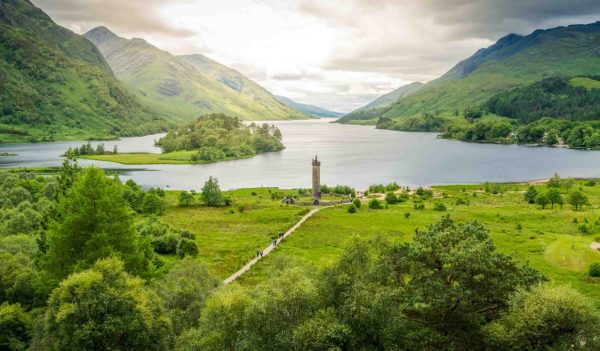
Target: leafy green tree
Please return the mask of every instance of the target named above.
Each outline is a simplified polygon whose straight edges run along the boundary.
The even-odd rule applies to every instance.
[[[546,144],[551,145],[555,145],[559,143],[558,135],[558,131],[555,129],[550,129],[546,134],[545,140]]]
[[[30,317],[22,307],[18,304],[13,304],[3,303],[0,307],[0,350],[8,350],[15,351],[26,350],[32,335],[32,321]]]
[[[369,201],[369,208],[372,209],[380,209],[382,208],[381,204],[379,200],[375,198],[374,198]]]
[[[525,201],[526,201],[530,204],[534,204],[535,202],[536,196],[537,198],[538,193],[537,189],[533,186],[530,186],[527,191],[524,195]]]
[[[600,277],[600,264],[599,262],[595,262],[590,265],[588,273],[590,277]]]
[[[177,255],[181,258],[185,257],[186,256],[198,256],[199,252],[199,250],[195,241],[187,238],[181,238],[181,239],[178,244],[177,249]]]
[[[9,191],[7,195],[7,199],[11,202],[12,206],[15,207],[22,203],[22,202],[31,201],[31,196],[30,192],[26,189],[20,186],[17,186]]]
[[[224,206],[224,198],[219,186],[217,178],[210,176],[208,180],[205,183],[201,191],[201,197],[203,201],[207,206],[212,207],[217,207]]]
[[[398,202],[398,198],[394,192],[388,192],[386,195],[385,199],[386,203],[392,205],[392,204],[396,204]]]
[[[247,337],[248,337],[247,322],[249,308],[252,302],[252,298],[238,285],[232,285],[218,291],[207,300],[200,319],[200,327],[197,329],[191,329],[181,335],[178,339],[176,349],[180,351],[193,351],[208,350],[212,351],[225,350],[236,350],[251,349],[248,344]]]
[[[253,302],[248,310],[246,324],[249,335],[250,349],[272,350],[273,351],[294,349],[293,331],[302,323],[315,314],[319,306],[319,301],[317,289],[313,280],[309,277],[307,272],[300,269],[291,269],[283,272],[272,280],[253,291]],[[263,342],[269,340],[268,344]]]
[[[553,188],[559,188],[561,185],[562,181],[560,177],[556,172],[548,181],[547,184],[548,187]]]
[[[141,272],[146,269],[149,258],[149,245],[143,241],[133,227],[133,219],[126,201],[123,196],[123,188],[118,180],[106,177],[103,171],[94,167],[90,167],[75,182],[61,201],[58,208],[61,218],[52,223],[48,236],[48,251],[46,257],[47,266],[57,277],[64,277],[72,272],[90,267],[97,259],[115,255],[122,258],[128,270],[134,272]]]
[[[170,231],[169,233],[156,237],[152,239],[151,244],[155,252],[161,254],[173,254],[177,253],[177,248],[179,243],[181,239],[179,235]]]
[[[46,296],[41,274],[36,268],[32,259],[19,252],[15,254],[3,251],[0,255],[0,302],[6,301],[10,303],[17,303],[27,308],[38,307],[43,306]]]
[[[562,196],[559,191],[555,188],[550,188],[552,189],[549,189],[546,195],[550,203],[552,208],[553,208],[555,204],[563,205],[560,204],[564,203]]]
[[[169,350],[172,343],[172,329],[170,320],[165,314],[160,298],[153,292],[145,288],[142,280],[131,276],[125,272],[123,262],[115,258],[108,258],[97,261],[90,269],[68,276],[52,293],[48,301],[48,306],[45,317],[44,344],[51,350]]]
[[[168,272],[162,279],[156,289],[157,293],[163,300],[167,311],[173,323],[175,333],[179,334],[185,330],[190,328],[197,327],[199,320],[205,301],[210,295],[219,286],[220,281],[210,274],[205,265],[192,258],[185,258]]]
[[[564,350],[568,349],[587,350],[597,350],[600,346],[600,315],[592,303],[579,293],[568,287],[556,287],[541,285],[529,290],[520,290],[510,299],[508,311],[497,320],[484,328],[492,348],[498,350]]]
[[[434,205],[434,210],[442,212],[447,210],[447,209],[446,205],[442,202],[436,202]]]
[[[30,258],[34,258],[38,253],[38,246],[35,238],[29,235],[23,234],[17,235],[9,235],[4,237],[0,237],[0,253],[9,253],[13,255],[22,254]]]
[[[425,231],[417,231],[413,243],[395,244],[378,241],[369,243],[353,241],[333,266],[325,268],[318,278],[320,295],[326,305],[334,306],[340,322],[352,329],[352,344],[350,349],[403,349],[417,350],[422,349],[485,349],[485,343],[481,328],[501,311],[516,288],[520,286],[527,287],[538,282],[542,279],[536,272],[527,267],[517,267],[508,256],[498,253],[485,227],[476,222],[456,224],[448,217],[444,217],[441,221],[432,225]]]
[[[81,169],[78,164],[76,157],[74,155],[67,153],[63,162],[63,164],[59,171],[58,179],[58,186],[59,190],[56,195],[59,196],[64,196],[67,192],[72,186],[80,174],[81,173]]]
[[[482,116],[482,112],[479,108],[473,106],[466,108],[464,111],[464,116],[468,121],[472,123],[474,120],[479,118]]]
[[[337,320],[334,309],[318,310],[315,316],[307,320],[295,329],[293,337],[295,347],[300,350],[314,351],[325,350],[342,350],[347,349],[351,339],[351,329]]]
[[[536,204],[542,207],[542,209],[546,209],[545,208],[550,202],[546,194],[540,193],[536,196]]]
[[[589,205],[589,201],[587,196],[580,191],[573,191],[569,196],[569,204],[571,204],[575,210],[581,209],[584,205]]]
[[[154,214],[161,215],[164,211],[165,207],[165,203],[164,199],[154,192],[148,192],[144,197],[141,205],[141,209],[142,213],[149,214]]]
[[[190,193],[186,191],[185,191],[180,192],[180,193],[178,202],[179,206],[186,207],[193,205],[194,200],[194,196]]]

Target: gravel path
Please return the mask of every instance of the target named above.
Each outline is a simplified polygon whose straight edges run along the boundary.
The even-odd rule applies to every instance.
[[[271,244],[263,250],[263,257],[256,257],[247,263],[246,265],[223,281],[224,284],[228,284],[232,282],[238,278],[243,274],[249,270],[255,264],[261,259],[267,255],[274,250],[274,248],[286,238],[298,229],[302,224],[316,213],[322,209],[327,208],[333,206],[326,206],[313,209],[309,212],[303,217],[293,226],[286,232],[284,233],[283,237],[276,240],[276,245]]]

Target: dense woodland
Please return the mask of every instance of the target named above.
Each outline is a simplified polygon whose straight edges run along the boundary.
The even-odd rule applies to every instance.
[[[517,119],[525,124],[535,121],[544,117],[550,117],[575,121],[600,120],[600,89],[573,85],[570,78],[560,78],[556,77],[542,80],[527,86],[519,87],[498,94],[490,98],[485,105],[486,109],[490,112],[498,115]],[[597,83],[600,77],[586,77]]]
[[[222,286],[195,257],[203,254],[197,247],[194,234],[171,227],[157,217],[164,209],[164,192],[159,189],[143,190],[131,180],[124,183],[96,168],[81,169],[70,157],[56,175],[42,177],[25,172],[0,172],[0,348],[8,350],[225,350],[274,350],[457,349],[592,349],[600,347],[600,317],[594,304],[571,288],[548,285],[546,278],[532,268],[515,264],[510,257],[497,252],[484,226],[476,222],[456,223],[448,216],[418,232],[411,243],[392,243],[381,237],[367,242],[353,238],[337,261],[317,271],[295,268],[272,272],[271,278],[255,287]],[[206,206],[227,206],[231,202],[221,194],[216,178],[207,180],[200,196]],[[548,184],[548,193],[525,195],[542,204],[555,186],[563,186],[558,176]],[[194,195],[181,191],[179,206],[188,206]],[[399,189],[396,184],[373,185],[372,191]],[[575,206],[586,205],[585,198],[567,201]],[[418,189],[416,197],[432,196],[426,189]]]
[[[454,118],[442,117],[429,113],[419,116],[395,120],[382,116],[377,123],[377,128],[406,131],[441,132],[442,137],[472,142],[515,143],[545,145],[567,145],[574,148],[600,149],[600,82],[594,77],[577,77],[575,78],[548,78],[528,86],[520,87],[500,93],[490,98],[483,106],[466,108],[462,113],[464,120],[456,120],[460,114],[457,109]],[[493,114],[508,118],[483,118],[488,114]],[[582,81],[582,85],[572,85],[575,79]]]
[[[194,150],[198,152],[192,156],[192,161],[214,161],[232,158],[243,158],[266,152],[279,151],[283,149],[281,132],[276,126],[266,124],[258,125],[254,123],[247,125],[237,118],[219,114],[210,114],[199,118],[193,122],[169,131],[166,136],[157,141],[157,145],[166,153],[184,150]]]

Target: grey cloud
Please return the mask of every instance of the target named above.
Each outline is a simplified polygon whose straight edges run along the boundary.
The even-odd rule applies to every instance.
[[[304,71],[296,72],[280,72],[273,74],[269,77],[270,79],[281,80],[292,80],[315,79],[321,79],[322,77],[320,74],[312,73],[302,70]]]
[[[83,32],[99,25],[104,25],[119,32],[130,33],[151,33],[176,37],[188,37],[197,34],[187,29],[174,27],[165,22],[158,12],[159,8],[164,5],[165,1],[155,0],[128,0],[124,1],[116,0],[33,0],[34,4],[44,10],[57,22],[66,24],[72,28],[77,25]],[[179,0],[179,2],[186,2],[189,0]]]
[[[495,40],[506,34],[514,32],[523,34],[535,29],[549,25],[554,26],[570,24],[578,18],[586,18],[592,21],[600,15],[600,1],[596,0],[461,0],[421,0],[417,1],[403,0],[351,0],[332,6],[333,2],[317,0],[300,0],[298,7],[299,11],[324,19],[331,23],[352,27],[358,23],[357,19],[361,17],[379,13],[389,13],[393,10],[409,12],[413,18],[430,19],[436,24],[445,26],[449,39],[463,39],[465,36]]]
[[[319,0],[301,0],[298,10],[321,19],[337,27],[350,27],[345,32],[354,34],[344,40],[351,43],[350,50],[342,50],[328,61],[325,68],[361,72],[377,72],[406,80],[429,80],[442,74],[458,62],[474,53],[477,49],[490,45],[501,37],[510,33],[527,34],[538,28],[547,28],[576,23],[587,23],[597,21],[600,15],[600,0],[518,0],[514,1],[500,0],[430,0],[418,1],[396,0],[350,0],[341,5]],[[406,35],[405,28],[411,31]]]

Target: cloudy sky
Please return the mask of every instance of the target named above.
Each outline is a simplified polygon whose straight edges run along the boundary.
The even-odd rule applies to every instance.
[[[600,20],[600,0],[320,0],[32,0],[58,23],[78,33],[83,33],[96,26],[103,25],[125,38],[140,37],[163,49],[179,54],[201,53],[239,70],[274,93],[287,96],[300,102],[309,103],[344,112],[360,107],[373,99],[406,83],[431,80],[441,75],[456,63],[508,33],[526,34],[537,28],[546,28],[575,23],[588,23]]]

